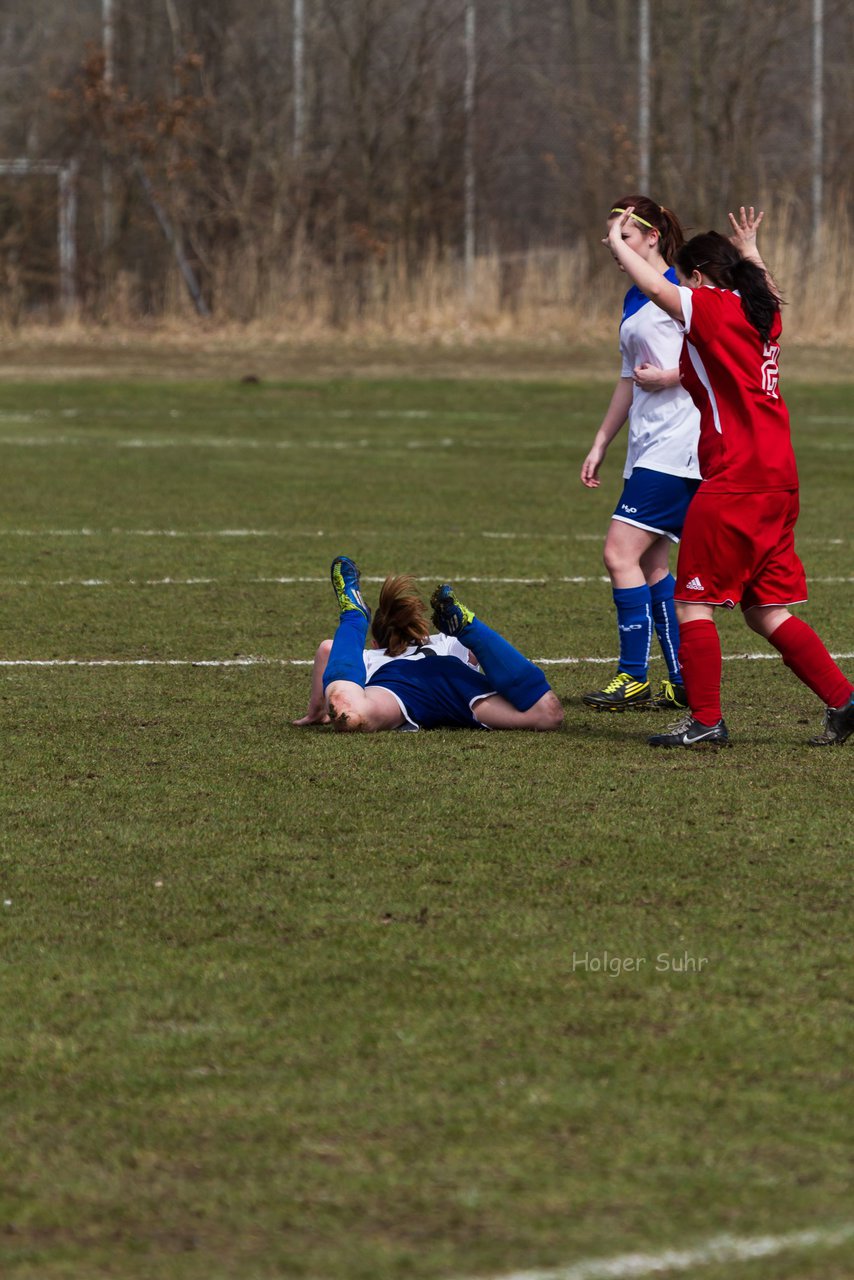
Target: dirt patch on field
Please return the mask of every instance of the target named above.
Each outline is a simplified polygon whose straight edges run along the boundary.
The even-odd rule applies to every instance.
[[[536,380],[614,380],[620,371],[616,339],[574,344],[552,333],[539,342],[481,338],[411,342],[346,338],[314,340],[277,336],[236,328],[125,330],[33,329],[5,335],[0,375],[4,381],[64,380],[285,380],[347,378],[442,378]],[[854,382],[854,360],[850,349],[792,345],[784,348],[784,375],[800,382]]]

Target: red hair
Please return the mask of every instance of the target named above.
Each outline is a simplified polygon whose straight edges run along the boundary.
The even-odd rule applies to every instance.
[[[381,587],[378,605],[373,615],[371,630],[377,646],[386,650],[392,656],[398,656],[411,645],[421,643],[430,635],[430,624],[425,605],[416,588],[414,580],[411,575],[393,575],[386,578]]]

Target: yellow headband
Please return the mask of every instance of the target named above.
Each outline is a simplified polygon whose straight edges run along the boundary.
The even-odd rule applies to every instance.
[[[638,223],[652,230],[659,230],[652,224],[633,212],[630,217]],[[616,207],[611,210],[611,214],[625,214],[628,210],[618,207]]]

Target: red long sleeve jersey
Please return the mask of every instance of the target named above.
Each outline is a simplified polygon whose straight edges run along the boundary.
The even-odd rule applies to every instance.
[[[720,492],[752,492],[798,488],[797,468],[791,442],[788,410],[779,393],[778,342],[782,327],[779,311],[775,316],[769,341],[765,343],[743,313],[740,295],[735,291],[706,287],[694,290],[681,286],[685,336],[680,361],[680,378],[700,412],[699,460],[704,490]]]

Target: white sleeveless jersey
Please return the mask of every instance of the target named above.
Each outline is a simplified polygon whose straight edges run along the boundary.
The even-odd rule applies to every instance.
[[[663,390],[648,392],[635,385],[630,413],[627,453],[623,476],[628,479],[636,466],[692,479],[701,477],[698,461],[699,414],[690,396],[681,384]],[[636,366],[647,362],[662,369],[673,369],[679,365],[683,336],[676,322],[634,286],[626,295],[620,331],[621,377],[630,378]],[[676,273],[671,267],[666,274],[667,279],[677,284]]]
[[[430,635],[425,644],[418,646],[412,645],[396,656],[389,655],[385,649],[366,649],[363,654],[366,672],[366,682],[369,682],[381,667],[388,662],[406,659],[416,660],[423,659],[425,649],[429,648],[438,656],[453,656],[465,663],[470,663],[470,650],[454,637],[441,634]]]

